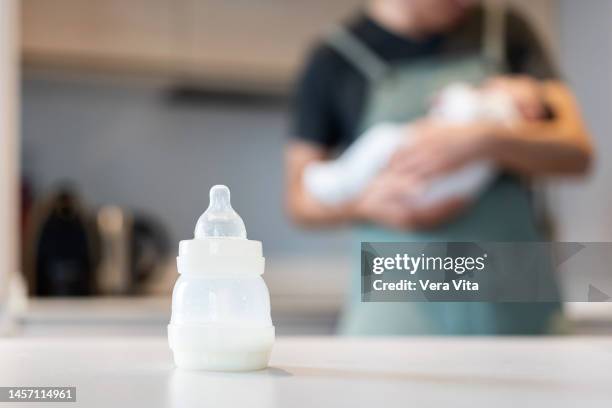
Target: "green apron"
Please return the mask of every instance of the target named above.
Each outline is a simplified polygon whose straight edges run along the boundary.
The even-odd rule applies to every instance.
[[[340,333],[349,335],[466,334],[536,334],[550,332],[554,318],[560,316],[560,303],[416,302],[361,302],[360,265],[356,264],[352,275],[350,292],[340,325]],[[327,40],[331,46],[365,75],[369,82],[369,91],[359,127],[359,134],[379,122],[410,122],[426,115],[429,103],[436,92],[446,85],[459,81],[478,84],[498,71],[501,64],[494,63],[483,53],[464,54],[452,56],[420,58],[419,61],[389,66],[345,29],[339,29]],[[528,190],[518,179],[507,175],[499,177],[466,213],[456,220],[435,229],[424,231],[393,231],[372,225],[356,226],[353,244],[353,259],[359,260],[360,242],[441,242],[464,241],[537,241],[542,240],[537,230]]]

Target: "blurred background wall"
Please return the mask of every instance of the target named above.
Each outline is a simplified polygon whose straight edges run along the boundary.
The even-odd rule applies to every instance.
[[[596,0],[585,2],[562,0],[559,4],[559,57],[563,75],[569,83],[578,99],[586,121],[592,133],[596,147],[596,163],[592,176],[586,181],[574,182],[570,181],[553,185],[552,188],[560,238],[568,241],[601,241],[608,242],[612,240],[612,188],[610,188],[610,177],[612,173],[612,163],[609,159],[609,154],[612,150],[610,105],[612,107],[612,34],[609,23],[612,16],[612,2],[604,0]]]

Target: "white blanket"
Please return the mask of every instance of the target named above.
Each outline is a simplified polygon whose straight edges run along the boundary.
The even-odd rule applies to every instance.
[[[381,123],[367,130],[344,152],[337,159],[308,165],[304,173],[304,184],[307,191],[323,204],[334,205],[344,203],[357,197],[377,174],[387,165],[392,155],[401,145],[410,143],[410,126],[405,124]],[[476,121],[488,121],[510,125],[520,118],[519,113],[510,97],[504,93],[489,90],[483,91],[466,84],[457,83],[443,89],[429,112],[431,118],[453,124],[465,124]],[[425,188],[419,190],[418,195],[411,194],[406,196],[406,204],[421,208],[431,206],[453,198],[472,199],[482,193],[495,177],[497,173],[495,166],[489,161],[477,161],[469,164],[453,172],[429,181]]]

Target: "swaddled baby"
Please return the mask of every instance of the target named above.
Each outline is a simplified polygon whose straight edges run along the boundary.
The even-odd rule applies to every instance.
[[[410,124],[382,123],[368,129],[341,155],[336,160],[310,164],[305,168],[304,177],[305,189],[323,204],[334,205],[344,203],[357,197],[366,187],[379,171],[386,167],[394,152],[400,147],[410,143]],[[507,93],[493,87],[478,88],[464,83],[455,83],[441,90],[428,114],[430,118],[451,124],[466,124],[477,121],[487,121],[509,125],[523,118],[513,98]],[[416,196],[412,193],[406,202],[419,208],[424,208],[438,204],[451,199],[472,199],[479,195],[492,181],[496,176],[497,170],[491,162],[482,160],[468,164],[453,172],[431,180]]]

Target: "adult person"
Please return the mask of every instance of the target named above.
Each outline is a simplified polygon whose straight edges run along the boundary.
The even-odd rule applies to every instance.
[[[521,16],[494,3],[486,8],[473,0],[371,0],[362,14],[334,32],[313,50],[297,86],[292,139],[287,149],[287,204],[289,212],[296,222],[307,226],[350,224],[355,225],[355,241],[537,241],[543,239],[536,225],[528,186],[524,179],[554,175],[581,174],[587,170],[592,155],[590,140],[571,92],[559,78],[534,31]],[[423,119],[412,132],[413,142],[399,151],[356,200],[336,206],[324,205],[309,195],[302,182],[304,168],[312,162],[330,160],[337,151],[347,148],[365,129],[383,121],[410,122],[425,116],[430,98],[441,86],[458,81],[481,83],[492,77],[514,97],[525,116],[541,118],[509,128],[489,123],[450,125]],[[359,273],[355,272],[350,296],[340,331],[349,334],[521,334],[550,332],[560,309],[560,303],[360,303]],[[418,212],[403,205],[400,198],[407,188],[482,158],[491,160],[504,171],[494,184],[474,203],[451,200]]]

